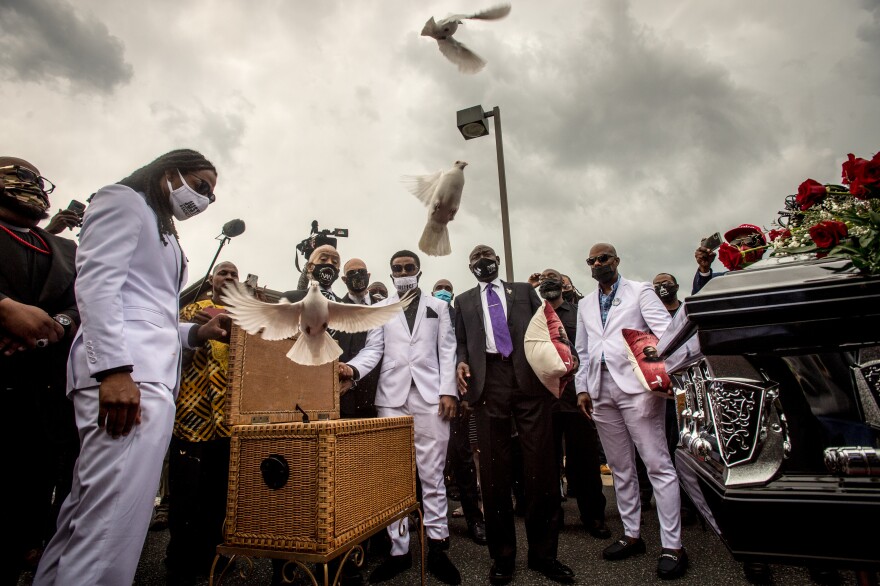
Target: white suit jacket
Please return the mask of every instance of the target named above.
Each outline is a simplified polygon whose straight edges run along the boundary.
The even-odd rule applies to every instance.
[[[155,213],[147,206],[144,195],[122,185],[111,185],[98,190],[85,213],[76,259],[77,275],[75,287],[82,323],[73,342],[68,362],[68,391],[98,385],[93,375],[120,366],[133,365],[133,381],[161,383],[173,390],[178,386],[182,339],[186,340],[193,324],[178,324],[179,291],[186,280],[186,260],[174,236],[166,236],[167,246],[161,242]]]
[[[588,392],[595,398],[599,389],[601,374],[600,368],[603,353],[610,374],[620,389],[629,394],[646,392],[636,377],[628,357],[621,329],[625,328],[651,332],[659,338],[663,335],[671,320],[669,313],[649,283],[637,282],[621,278],[613,303],[608,314],[606,325],[602,325],[599,303],[599,289],[583,298],[578,305],[576,347],[581,365],[575,377],[577,393]]]
[[[440,395],[457,396],[456,375],[456,343],[447,303],[422,292],[419,301],[418,311],[411,334],[403,311],[381,327],[371,330],[368,334],[365,347],[347,363],[357,368],[362,378],[383,359],[378,384],[375,402],[377,406],[398,407],[404,404],[413,381],[424,400],[430,404],[438,404]],[[399,301],[397,292],[375,305],[383,305]]]

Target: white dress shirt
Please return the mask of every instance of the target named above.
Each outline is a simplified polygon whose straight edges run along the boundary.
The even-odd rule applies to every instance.
[[[356,297],[349,291],[346,295],[353,304],[364,305],[370,306],[372,303],[368,290],[364,292],[364,297],[360,298]]]

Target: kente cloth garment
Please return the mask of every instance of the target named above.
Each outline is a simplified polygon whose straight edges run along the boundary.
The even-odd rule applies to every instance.
[[[192,361],[182,369],[180,389],[177,400],[174,434],[178,438],[194,442],[230,437],[230,430],[224,421],[229,348],[228,344],[213,340],[210,340],[194,351]],[[191,321],[198,312],[205,308],[223,308],[209,300],[204,300],[186,306],[180,313],[181,321]]]

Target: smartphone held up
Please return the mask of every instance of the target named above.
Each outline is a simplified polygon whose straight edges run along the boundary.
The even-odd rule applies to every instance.
[[[718,231],[710,236],[702,239],[701,243],[701,247],[706,248],[713,252],[721,246],[722,242],[722,237]]]

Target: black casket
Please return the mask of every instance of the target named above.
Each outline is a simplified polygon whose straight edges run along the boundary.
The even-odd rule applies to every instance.
[[[675,455],[680,481],[696,506],[738,560],[834,566],[858,569],[880,569],[880,396],[880,278],[857,274],[846,260],[767,260],[752,268],[715,278],[697,295],[687,298],[658,345],[675,387],[680,441]]]

